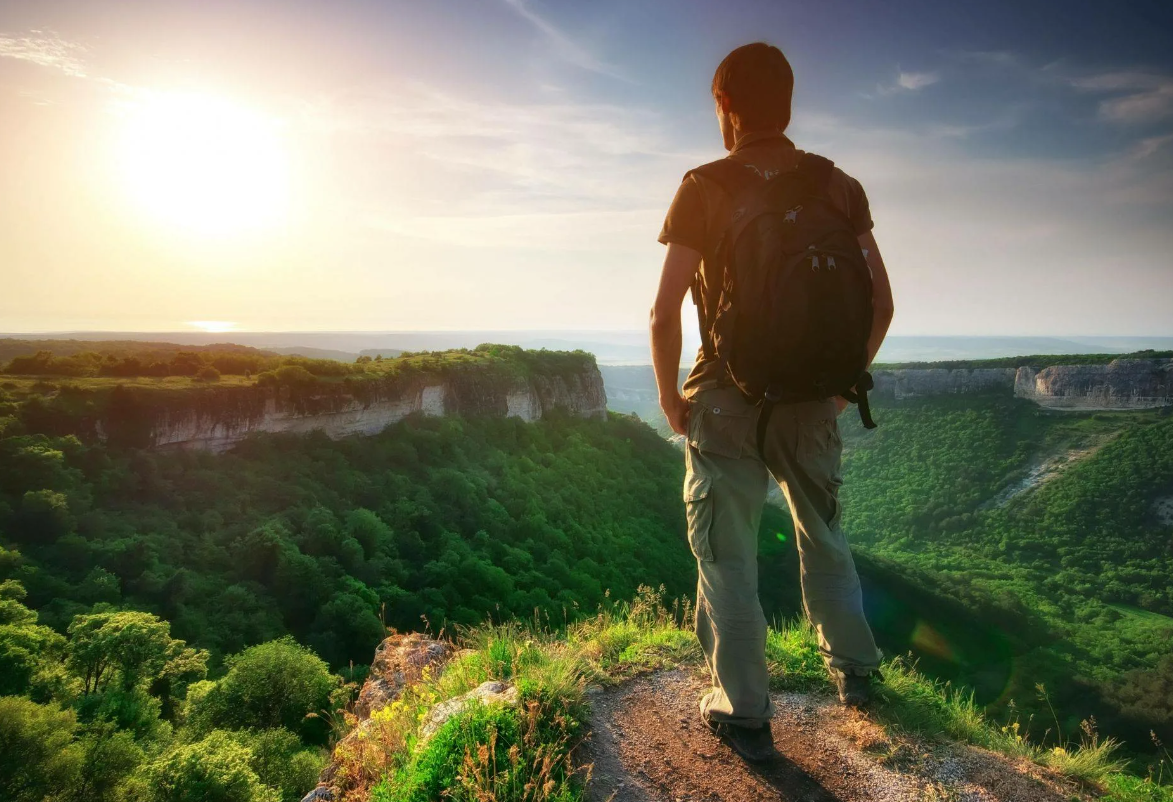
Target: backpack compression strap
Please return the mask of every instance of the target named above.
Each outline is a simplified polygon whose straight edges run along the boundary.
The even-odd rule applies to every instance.
[[[860,417],[865,429],[876,429],[877,425],[871,416],[870,407],[867,395],[868,391],[874,388],[874,382],[870,373],[864,372],[855,387],[854,391],[848,391],[842,394],[845,399],[858,405]]]
[[[867,396],[868,391],[874,388],[874,382],[870,373],[865,371],[861,376],[854,389],[843,393],[842,397],[848,401],[857,404],[861,420],[865,429],[876,429],[877,425],[871,415],[869,402]],[[774,409],[780,401],[780,397],[777,393],[775,388],[768,388],[765,395],[760,403],[761,409],[759,413],[756,430],[756,443],[759,456],[765,461],[765,442],[770,418]]]

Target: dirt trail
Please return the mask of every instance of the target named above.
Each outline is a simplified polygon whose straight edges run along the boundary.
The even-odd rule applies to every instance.
[[[754,768],[741,761],[700,722],[696,702],[706,686],[698,677],[676,670],[646,676],[593,696],[592,735],[583,749],[583,762],[593,764],[588,792],[590,802],[754,802],[771,799],[795,802],[1063,802],[1085,798],[1076,788],[1031,763],[1019,764],[984,750],[953,744],[931,744],[887,734],[864,714],[842,708],[831,697],[805,694],[779,694],[774,697],[778,710],[772,727],[780,758],[765,768]]]

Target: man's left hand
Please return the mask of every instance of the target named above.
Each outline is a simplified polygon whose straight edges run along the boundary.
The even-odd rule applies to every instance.
[[[682,435],[687,435],[687,431],[690,408],[687,400],[677,393],[660,399],[660,406],[672,430],[676,433]]]

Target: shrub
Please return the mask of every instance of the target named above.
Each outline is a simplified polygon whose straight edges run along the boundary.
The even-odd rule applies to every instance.
[[[193,687],[187,703],[187,724],[196,733],[220,729],[230,730],[284,728],[297,733],[306,743],[325,743],[329,727],[319,715],[331,707],[331,692],[337,687],[338,678],[331,674],[326,663],[310,650],[297,644],[290,636],[253,647],[227,660],[228,673],[211,687],[201,683]]]
[[[53,704],[39,705],[22,697],[0,697],[0,745],[2,749],[0,763],[0,788],[4,789],[3,798],[8,802],[41,802],[47,798],[55,798],[74,785],[84,758],[82,748],[72,740],[77,722],[72,711],[63,710]]]
[[[262,784],[251,765],[252,753],[228,733],[216,730],[199,742],[179,746],[146,765],[131,784],[131,797],[146,802],[280,802],[280,796],[275,790]]]
[[[193,378],[197,381],[208,383],[218,382],[221,377],[220,371],[215,367],[211,365],[206,365],[197,370]]]

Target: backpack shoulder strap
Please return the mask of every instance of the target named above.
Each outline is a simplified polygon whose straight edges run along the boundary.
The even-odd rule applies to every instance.
[[[809,182],[812,189],[819,193],[825,192],[829,187],[834,167],[834,162],[821,156],[811,153],[805,152],[800,156],[796,171]]]

